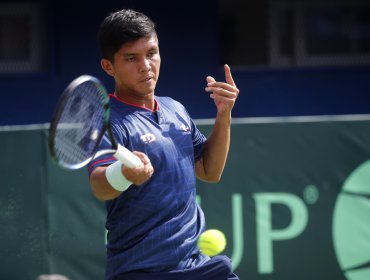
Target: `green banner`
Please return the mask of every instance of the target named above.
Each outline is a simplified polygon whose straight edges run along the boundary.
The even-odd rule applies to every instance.
[[[226,168],[219,184],[209,184],[198,181],[198,200],[206,215],[207,228],[216,228],[222,230],[227,238],[226,254],[232,258],[234,269],[241,279],[291,279],[310,280],[314,279],[363,280],[370,279],[370,137],[370,120],[351,121],[313,121],[233,124],[231,148]],[[1,160],[0,221],[2,228],[0,250],[0,279],[36,279],[39,274],[62,274],[73,280],[104,279],[105,254],[104,203],[93,196],[88,182],[86,169],[71,171],[59,168],[49,157],[46,144],[47,136],[45,127],[34,130],[15,130],[3,129],[0,133]],[[211,125],[198,125],[205,134],[209,133]]]
[[[105,213],[104,204],[93,197],[88,183],[86,170],[71,171],[62,169],[55,164],[49,156],[47,148],[47,136],[45,128],[36,130],[12,131],[0,131],[1,160],[0,165],[1,174],[0,203],[0,223],[2,227],[0,242],[0,279],[19,280],[35,280],[40,274],[60,274],[65,275],[72,280],[103,279],[105,262],[104,227]]]
[[[226,253],[231,256],[236,273],[243,279],[336,279],[365,280],[370,278],[370,169],[370,121],[346,122],[326,122],[310,122],[234,125],[232,129],[232,142],[229,159],[221,181],[217,186],[200,182],[198,188],[201,204],[206,214],[207,228],[219,228],[225,232],[229,240]],[[209,126],[204,131],[209,132]]]

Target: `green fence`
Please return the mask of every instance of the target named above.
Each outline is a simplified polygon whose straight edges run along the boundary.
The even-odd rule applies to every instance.
[[[225,253],[232,258],[235,270],[241,279],[301,279],[365,280],[370,278],[370,120],[312,121],[232,124],[232,144],[226,168],[220,184],[208,184],[198,181],[198,201],[206,214],[207,228],[217,228],[225,232],[228,242]],[[47,138],[46,128],[24,130],[4,129],[0,132],[1,159],[0,164],[0,223],[2,227],[0,241],[0,280],[34,280],[39,274],[56,273],[66,275],[72,280],[94,280],[103,279],[105,262],[105,215],[104,204],[93,196],[88,183],[86,169],[75,171],[64,170],[56,166],[49,157],[46,144]],[[206,135],[210,130],[210,125],[198,125]]]

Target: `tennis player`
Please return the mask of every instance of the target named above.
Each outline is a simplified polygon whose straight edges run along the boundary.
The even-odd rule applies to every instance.
[[[212,76],[207,77],[205,91],[209,93],[217,109],[217,114],[213,130],[208,139],[199,131],[183,105],[169,97],[156,95],[155,90],[160,70],[161,59],[155,25],[146,15],[132,10],[121,10],[108,15],[101,24],[98,35],[98,41],[102,57],[100,66],[115,80],[115,91],[110,96],[112,130],[118,142],[134,152],[141,159],[142,164],[135,168],[128,168],[109,156],[103,156],[90,163],[89,170],[91,187],[96,197],[106,201],[107,215],[106,226],[108,233],[106,279],[111,280],[133,279],[137,280],[146,279],[155,280],[178,279],[239,279],[232,271],[230,259],[224,255],[211,258],[201,253],[197,247],[197,239],[205,229],[205,220],[203,212],[196,202],[196,176],[203,181],[218,182],[223,172],[229,148],[230,136],[231,112],[239,92],[233,80],[229,67],[225,65],[225,82],[217,82]],[[101,145],[102,149],[110,146],[108,138],[103,138]]]

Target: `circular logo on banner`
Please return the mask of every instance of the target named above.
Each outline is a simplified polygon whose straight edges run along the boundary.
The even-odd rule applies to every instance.
[[[353,171],[346,180],[343,185],[342,190],[337,199],[334,211],[333,226],[333,239],[336,255],[340,266],[348,280],[366,280],[370,279],[370,160],[368,160]]]

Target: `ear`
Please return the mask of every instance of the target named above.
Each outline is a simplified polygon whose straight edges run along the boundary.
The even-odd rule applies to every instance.
[[[114,75],[114,69],[112,63],[107,59],[103,59],[105,58],[101,59],[101,66],[105,72],[109,75],[113,77]]]

